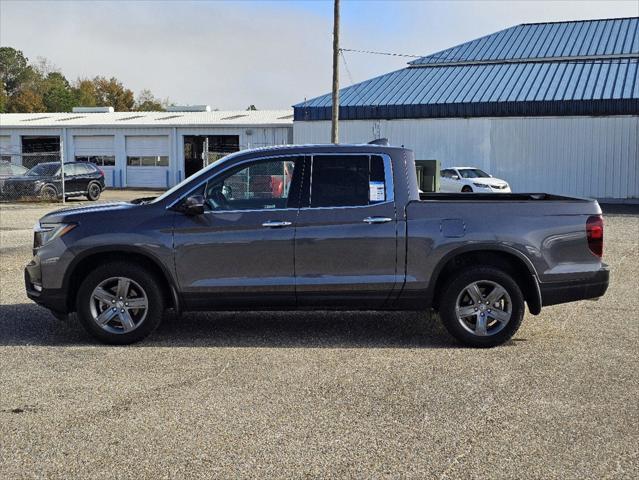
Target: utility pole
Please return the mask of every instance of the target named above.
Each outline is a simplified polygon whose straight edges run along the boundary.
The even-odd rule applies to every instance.
[[[335,144],[339,143],[338,127],[339,113],[339,0],[334,0],[334,17],[333,40],[333,57],[332,98],[332,115],[331,138],[331,142]]]
[[[66,204],[65,173],[65,168],[64,168],[66,133],[66,129],[62,129],[59,145],[60,167],[61,184],[62,200],[62,204]]]

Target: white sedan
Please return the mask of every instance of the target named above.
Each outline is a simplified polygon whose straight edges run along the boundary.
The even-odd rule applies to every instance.
[[[503,180],[495,178],[478,168],[470,167],[453,167],[441,170],[440,187],[440,191],[452,193],[463,192],[490,193],[510,193],[511,191],[509,184]]]

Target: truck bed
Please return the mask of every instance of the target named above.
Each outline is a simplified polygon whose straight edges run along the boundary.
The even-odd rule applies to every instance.
[[[459,193],[434,192],[430,193],[420,193],[420,201],[469,201],[473,202],[480,201],[492,201],[496,200],[507,201],[561,201],[588,202],[591,200],[583,198],[562,196],[544,193]]]

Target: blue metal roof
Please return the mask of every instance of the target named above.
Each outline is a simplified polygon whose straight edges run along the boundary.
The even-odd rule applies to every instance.
[[[519,25],[412,62],[409,67],[342,89],[340,93],[340,119],[555,115],[639,114],[639,18],[621,19]],[[326,120],[331,118],[331,95],[327,94],[294,106],[295,120]]]
[[[548,23],[522,24],[489,35],[409,62],[412,65],[425,65],[492,61],[538,59],[554,59],[578,57],[597,57],[608,56],[614,57],[639,55],[639,18],[611,19]]]

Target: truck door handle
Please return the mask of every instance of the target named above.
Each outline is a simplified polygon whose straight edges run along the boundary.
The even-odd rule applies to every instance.
[[[392,221],[392,219],[387,217],[368,217],[363,220],[365,223],[372,224],[380,224],[390,222]]]
[[[280,228],[289,226],[293,223],[286,221],[267,221],[262,224],[263,227],[272,228]]]

